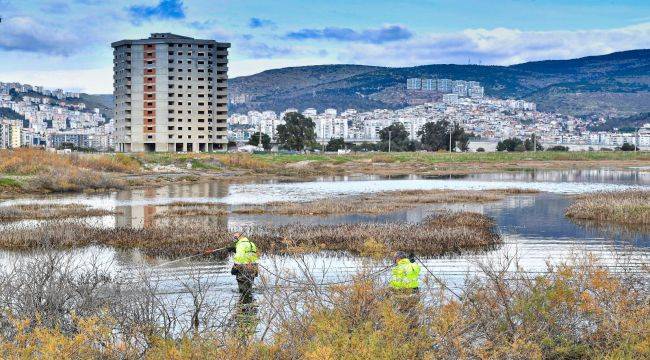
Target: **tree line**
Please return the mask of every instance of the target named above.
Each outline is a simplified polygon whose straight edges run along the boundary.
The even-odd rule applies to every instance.
[[[301,114],[293,112],[285,114],[284,118],[285,124],[277,126],[277,135],[278,143],[282,149],[297,151],[312,149],[321,149],[332,152],[344,149],[349,149],[355,151],[393,151],[397,152],[425,150],[429,151],[452,150],[468,151],[470,139],[475,135],[466,132],[459,124],[451,124],[447,119],[426,123],[416,134],[419,140],[411,139],[410,133],[402,123],[395,123],[379,131],[380,142],[376,143],[367,143],[355,144],[347,142],[342,138],[334,138],[329,140],[327,144],[321,144],[316,141],[315,123],[312,119]],[[271,146],[271,138],[266,134],[261,134],[261,143],[265,150],[269,150]],[[248,143],[256,146],[260,144],[260,133],[256,132],[251,137]]]

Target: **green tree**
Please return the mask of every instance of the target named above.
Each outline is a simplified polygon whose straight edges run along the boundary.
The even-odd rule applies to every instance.
[[[325,148],[326,151],[335,152],[341,149],[343,149],[348,148],[348,144],[345,142],[343,138],[331,138]]]
[[[466,133],[462,127],[458,124],[454,124],[453,129],[451,129],[449,121],[445,120],[440,120],[436,122],[429,122],[424,125],[417,135],[421,137],[422,146],[429,150],[433,151],[444,150],[449,150],[450,138],[450,130],[451,130],[451,138],[452,151],[457,147],[462,151],[468,151],[471,134]]]
[[[277,126],[278,140],[279,143],[284,149],[302,151],[307,147],[314,146],[316,137],[315,130],[315,124],[312,119],[296,112],[292,112],[284,115],[285,124]]]
[[[389,151],[389,139],[390,141],[390,151],[411,151],[415,150],[415,145],[409,138],[409,132],[407,131],[402,123],[395,123],[379,131],[380,142],[378,145],[381,151]]]
[[[626,142],[620,147],[621,152],[622,151],[636,151],[637,149],[637,148],[634,144],[630,144]]]
[[[513,138],[504,139],[497,144],[497,151],[506,151],[510,152],[519,151],[524,151],[525,149],[522,140],[518,138],[513,137]]]
[[[528,138],[524,141],[524,145],[525,151],[533,151],[536,146],[536,151],[543,151],[544,149],[536,135],[537,134],[531,134],[530,138]]]
[[[270,136],[264,133],[262,135],[262,145],[265,150],[270,150],[271,148],[271,140]],[[252,145],[257,146],[259,145],[260,137],[260,132],[255,132],[250,138],[248,142],[248,144]]]

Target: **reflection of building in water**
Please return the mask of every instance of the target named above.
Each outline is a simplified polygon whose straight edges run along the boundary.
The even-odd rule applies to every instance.
[[[218,201],[218,199],[226,197],[229,193],[229,184],[221,182],[210,182],[195,184],[176,184],[155,188],[128,190],[118,192],[116,198],[119,202],[132,203],[124,206],[117,206],[116,227],[149,228],[161,223],[165,219],[157,219],[156,216],[163,213],[166,206],[154,205],[158,203],[165,204],[175,202],[197,202]],[[219,217],[192,217],[186,220],[200,221],[212,225],[227,225],[227,217],[221,216]],[[228,208],[224,205],[224,210]]]

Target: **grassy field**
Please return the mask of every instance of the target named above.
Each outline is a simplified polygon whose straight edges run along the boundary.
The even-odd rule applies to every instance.
[[[340,155],[332,154],[254,154],[232,153],[191,154],[151,153],[123,154],[59,154],[33,149],[0,150],[0,187],[4,196],[13,193],[35,193],[96,191],[133,186],[157,186],[160,182],[197,181],[219,178],[226,179],[264,176],[301,179],[318,176],[360,174],[393,175],[439,175],[540,169],[611,168],[620,168],[650,166],[650,152],[623,152],[619,151],[581,152],[471,153],[364,153]]]

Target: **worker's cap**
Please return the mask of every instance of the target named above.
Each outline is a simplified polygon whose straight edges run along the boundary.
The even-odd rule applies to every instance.
[[[238,239],[240,238],[242,234],[240,233],[242,232],[236,232],[232,233],[233,238]]]
[[[402,251],[397,251],[394,255],[394,260],[399,260],[403,259],[408,258],[408,254]]]

